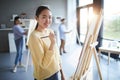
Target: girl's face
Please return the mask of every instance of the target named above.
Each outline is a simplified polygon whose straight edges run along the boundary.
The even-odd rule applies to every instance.
[[[52,21],[52,12],[51,14],[50,10],[45,9],[45,11],[44,9],[38,17],[36,17],[36,19],[38,23],[38,27],[44,29],[50,26],[50,25]]]

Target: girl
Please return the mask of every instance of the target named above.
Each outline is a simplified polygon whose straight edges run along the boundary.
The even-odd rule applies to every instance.
[[[35,80],[59,80],[58,77],[58,73],[60,70],[61,74],[61,79],[64,80],[65,80],[64,75],[62,71],[61,64],[60,60],[59,49],[56,42],[54,33],[53,32],[50,28],[49,30],[48,28],[50,25],[52,21],[52,14],[49,8],[45,6],[40,6],[36,11],[36,17],[35,17],[37,21],[37,24],[35,29],[31,34],[29,38],[28,45],[29,48],[31,53],[34,67],[34,74]]]

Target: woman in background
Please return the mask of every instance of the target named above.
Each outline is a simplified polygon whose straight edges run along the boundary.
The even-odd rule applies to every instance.
[[[59,26],[60,39],[61,40],[60,49],[60,55],[62,55],[62,53],[66,53],[65,46],[66,34],[72,32],[70,31],[72,30],[68,31],[66,26],[65,25],[65,21],[66,21],[64,17],[62,20],[61,18],[61,24]]]
[[[13,70],[13,72],[16,72],[17,70],[17,65],[19,61],[19,66],[24,67],[24,66],[21,61],[22,59],[23,46],[24,44],[23,45],[24,41],[24,35],[27,35],[27,31],[24,31],[24,30],[21,25],[20,17],[18,16],[16,16],[14,20],[13,32],[14,34],[15,43],[17,52],[15,60],[15,61],[14,65],[15,63]]]
[[[29,38],[28,44],[28,48],[29,48],[31,53],[34,67],[34,76],[35,80],[59,80],[58,77],[58,73],[60,70],[61,74],[61,80],[65,80],[64,75],[62,71],[61,62],[59,53],[59,49],[56,42],[55,37],[55,36],[52,30],[48,28],[50,25],[52,21],[52,14],[49,8],[45,6],[40,6],[36,11],[36,16],[37,24],[35,29],[31,34]]]

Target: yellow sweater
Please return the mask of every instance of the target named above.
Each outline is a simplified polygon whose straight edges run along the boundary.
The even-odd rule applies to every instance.
[[[46,37],[44,36],[48,36],[51,31],[53,32],[52,30],[48,29],[47,29],[43,32],[36,31],[36,30],[31,33],[28,43],[28,46],[30,50],[33,62],[34,68],[34,77],[38,80],[43,80],[51,76],[55,73],[59,71],[60,69],[60,59],[59,50],[57,46],[57,45],[56,43],[53,50],[49,50],[49,47],[51,42],[49,38],[50,37]]]

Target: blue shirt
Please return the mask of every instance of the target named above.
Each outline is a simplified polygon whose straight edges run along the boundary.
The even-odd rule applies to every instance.
[[[14,25],[13,27],[14,39],[16,40],[24,36],[24,32],[25,32],[23,28],[19,25]]]
[[[64,24],[60,24],[59,28],[60,38],[60,39],[65,40],[65,38],[66,26]]]

